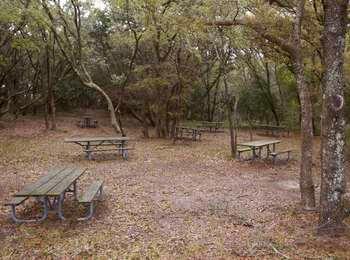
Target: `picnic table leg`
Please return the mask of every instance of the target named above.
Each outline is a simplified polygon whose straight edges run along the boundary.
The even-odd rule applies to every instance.
[[[94,210],[94,201],[91,201],[91,203],[89,203],[89,209],[87,215],[85,217],[79,218],[77,219],[80,221],[88,220],[92,218]],[[98,200],[101,201],[103,192],[103,187],[102,185],[99,189],[98,194]]]
[[[79,218],[78,219],[79,221],[83,221],[91,219],[93,215],[94,207],[94,201],[91,201],[91,203],[89,203],[89,209],[88,213],[85,217]]]
[[[124,153],[125,141],[121,141],[120,145],[119,143],[119,148],[121,148],[121,150],[119,150],[119,154],[123,156]]]
[[[58,212],[58,216],[61,220],[65,220],[65,216],[64,218],[62,207],[63,209],[63,204],[65,197],[65,192],[64,192],[60,194],[58,204],[58,209],[57,214]]]
[[[259,149],[259,155],[258,156],[260,160],[262,156],[262,147],[257,148]]]
[[[47,199],[45,196],[43,200],[42,199],[43,207],[43,215],[38,219],[19,219],[16,214],[16,205],[11,205],[11,217],[15,223],[31,223],[40,222],[44,220],[48,217],[48,210]]]
[[[126,141],[122,141],[122,151],[121,149],[122,153],[122,156],[124,160],[128,160],[128,150],[123,148],[126,148]]]
[[[73,190],[74,199],[77,200],[77,183],[76,182],[78,181],[74,181],[73,184],[73,188],[72,192]]]
[[[122,157],[126,160],[128,160],[128,150],[123,150],[123,152]]]
[[[268,143],[267,148],[266,160],[267,159],[268,159],[270,155],[271,151],[270,149],[270,145]]]
[[[86,147],[85,145],[86,154],[86,158],[89,160],[91,160],[91,155],[90,146],[90,142],[87,142]]]
[[[253,153],[252,158],[253,156],[252,160],[255,160],[257,157],[256,152],[256,148],[254,147],[252,147],[252,155]]]

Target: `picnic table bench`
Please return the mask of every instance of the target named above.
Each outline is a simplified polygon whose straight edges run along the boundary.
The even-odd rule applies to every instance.
[[[238,149],[237,148],[238,153],[238,157],[240,160],[240,155],[241,153],[251,151],[252,153],[252,158],[253,160],[262,158],[262,151],[266,146],[267,153],[267,157],[271,152],[275,152],[276,148],[276,144],[280,143],[281,141],[282,140],[278,140],[272,139],[274,140],[259,140],[247,142],[239,143],[238,146],[244,148],[240,150]],[[249,148],[248,149],[244,149],[245,148]]]
[[[270,157],[271,155],[273,164],[277,163],[276,162],[277,157],[283,154],[287,154],[287,156],[286,160],[289,161],[291,157],[292,150],[290,149],[285,149],[287,150],[283,150],[271,152],[269,154]]]
[[[290,157],[292,150],[288,149],[276,151],[276,145],[280,143],[282,141],[280,140],[256,140],[258,141],[253,141],[241,143],[238,144],[237,154],[237,158],[241,160],[241,154],[245,152],[252,152],[252,160],[259,159],[263,158],[262,157],[262,151],[265,146],[266,148],[266,157],[272,157],[272,161],[274,165],[277,157],[283,154],[287,154],[287,162],[290,158]]]
[[[199,128],[203,131],[216,132],[222,132],[223,130],[223,126],[224,122],[218,122],[202,121],[201,123],[196,126]]]
[[[88,220],[92,218],[94,210],[94,202],[97,198],[98,200],[101,198],[103,191],[103,181],[96,181],[92,183],[84,193],[78,199],[79,203],[86,205],[87,205],[89,210],[87,215],[84,217],[77,219],[80,220]]]
[[[40,178],[34,183],[25,185],[22,190],[13,195],[14,196],[11,201],[4,204],[11,207],[11,217],[16,223],[31,222],[39,222],[45,220],[48,216],[49,211],[55,212],[61,220],[65,220],[63,212],[63,203],[67,193],[73,193],[75,199],[77,199],[77,181],[84,173],[86,169],[71,167],[58,167],[49,171],[47,174]],[[43,212],[40,218],[26,219],[20,219],[16,214],[16,207],[20,205],[30,198],[35,198],[43,207]],[[85,220],[92,216],[92,212],[88,216],[80,220]],[[102,195],[102,183],[100,189]],[[89,201],[85,200],[82,202],[86,203]],[[91,199],[90,203],[92,203]]]
[[[176,142],[176,140],[183,139],[189,139],[193,141],[200,141],[201,139],[201,130],[197,128],[194,128],[182,126],[177,126],[175,127],[174,138],[174,142]]]
[[[126,161],[128,158],[128,151],[134,148],[128,147],[128,143],[130,139],[127,137],[78,137],[76,138],[71,138],[65,139],[65,143],[73,143],[77,144],[83,148],[83,152],[85,152],[87,159],[91,160],[91,154],[95,152],[118,151]]]
[[[92,116],[88,115],[84,115],[86,116],[83,116],[82,120],[79,120],[77,125],[82,128],[96,128],[98,126],[98,122],[97,120],[93,120]]]

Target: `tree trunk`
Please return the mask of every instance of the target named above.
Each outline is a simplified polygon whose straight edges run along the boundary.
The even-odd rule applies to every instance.
[[[47,92],[48,90],[47,99],[48,111],[50,115],[51,123],[51,130],[56,130],[56,110],[54,97],[52,81],[51,67],[50,56],[49,43],[47,43],[46,46],[46,55],[47,79]]]
[[[210,115],[211,121],[214,121],[216,109],[217,107],[217,98],[220,84],[220,80],[218,80],[216,84],[215,89],[213,100],[213,102],[211,110],[211,117]]]
[[[273,114],[275,121],[276,125],[278,126],[280,125],[280,121],[279,117],[274,100],[273,95],[271,91],[271,78],[269,65],[266,61],[265,63],[266,78],[267,88],[267,97],[268,102],[270,105],[272,114]]]
[[[294,44],[295,48],[292,54],[293,67],[297,83],[301,106],[301,158],[302,158],[300,166],[300,181],[301,203],[302,207],[307,210],[311,210],[315,208],[315,197],[314,186],[312,176],[312,163],[313,147],[312,142],[313,138],[312,123],[312,108],[309,90],[304,77],[304,66],[301,52],[302,48],[301,41],[301,26],[304,12],[305,0],[300,0],[298,6],[294,26]]]
[[[344,81],[343,68],[345,44],[345,38],[347,23],[347,14],[348,0],[336,0],[338,1],[325,0],[323,3],[325,18],[325,25],[322,40],[322,45],[324,56],[324,63],[325,67],[324,82],[323,108],[322,115],[322,146],[321,181],[319,230],[320,234],[335,234],[344,229],[343,218],[344,218],[343,205],[343,195],[345,191],[344,160],[344,143],[345,137],[344,131],[345,125],[344,114]]]
[[[109,110],[111,124],[116,133],[121,133],[121,130],[119,125],[115,114],[115,110],[112,102],[110,98],[105,91],[92,81],[86,82],[88,81],[83,81],[83,84],[88,87],[96,90],[101,93],[104,97],[107,103],[108,107],[108,112]],[[83,78],[81,77],[80,77],[81,79]]]
[[[236,111],[238,100],[235,96],[231,97],[230,92],[229,94],[227,79],[225,74],[223,78],[224,83],[226,99],[227,112],[227,116],[229,124],[230,140],[230,145],[231,155],[234,159],[236,157],[237,139],[237,132],[236,115],[237,115]]]
[[[208,91],[207,100],[207,121],[211,121],[209,122],[213,121],[211,119],[211,103],[210,90]]]
[[[149,133],[147,119],[147,115],[146,117],[147,111],[146,113],[147,109],[147,105],[145,104],[143,109],[142,118],[143,118],[142,125],[142,129],[143,137],[148,139],[149,137]]]
[[[46,100],[44,107],[45,107],[45,117],[44,115],[45,123],[45,129],[48,130],[49,130],[50,126],[49,121],[49,106]]]

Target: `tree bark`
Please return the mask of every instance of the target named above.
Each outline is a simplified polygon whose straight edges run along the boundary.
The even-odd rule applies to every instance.
[[[50,36],[47,40],[46,47],[46,55],[47,79],[47,92],[48,90],[47,97],[47,102],[48,110],[50,117],[51,121],[51,125],[50,129],[52,130],[56,130],[56,111],[54,95],[53,91],[52,76],[51,66],[52,67],[50,60],[50,53],[49,46]]]
[[[312,176],[312,162],[313,148],[312,141],[313,137],[312,118],[312,108],[309,89],[306,83],[305,79],[303,59],[301,52],[302,48],[301,41],[301,34],[302,22],[304,14],[305,0],[300,0],[298,4],[294,25],[293,34],[295,48],[291,55],[294,71],[296,78],[301,107],[301,158],[302,158],[300,166],[300,181],[301,203],[302,207],[307,210],[311,210],[315,208],[315,197],[314,186]]]
[[[227,76],[224,72],[223,79],[224,87],[226,99],[225,100],[227,111],[227,116],[229,125],[230,141],[230,149],[232,158],[235,158],[237,153],[237,112],[238,100],[237,96],[233,95],[229,92],[229,88],[227,80]]]
[[[334,1],[328,0],[323,1],[325,24],[322,39],[322,45],[324,57],[324,64],[325,68],[324,81],[323,109],[322,114],[322,142],[321,183],[320,206],[319,234],[336,234],[344,229],[343,218],[344,218],[343,205],[343,195],[345,191],[344,160],[344,150],[345,136],[344,131],[345,125],[344,114],[344,77],[343,70],[345,43],[345,38],[347,23],[347,16],[348,0],[338,0]]]
[[[121,130],[117,120],[117,118],[115,114],[115,110],[112,101],[105,91],[92,81],[84,81],[82,80],[83,84],[88,87],[96,90],[101,93],[104,97],[107,103],[108,107],[108,112],[109,110],[111,124],[116,133],[121,133]],[[84,78],[82,77],[79,78],[82,79]],[[78,73],[77,73],[78,75],[80,74]]]

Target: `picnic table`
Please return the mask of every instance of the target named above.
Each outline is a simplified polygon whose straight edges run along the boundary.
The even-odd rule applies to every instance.
[[[241,151],[252,151],[252,159],[261,159],[262,153],[263,148],[266,147],[267,155],[268,157],[270,153],[275,153],[276,149],[276,144],[278,144],[282,141],[280,140],[275,139],[271,140],[259,140],[246,142],[240,143],[239,142],[238,146],[243,147],[249,148],[248,150],[246,149]],[[256,152],[258,149],[258,155],[257,152]]]
[[[83,148],[83,152],[87,153],[86,154],[86,158],[90,160],[91,158],[91,154],[95,152],[118,151],[126,161],[128,158],[128,151],[133,148],[128,147],[128,143],[130,139],[127,137],[77,137],[75,138],[71,138],[65,139],[65,143],[73,143],[77,144]]]
[[[82,118],[82,120],[78,121],[78,126],[80,126],[82,128],[96,128],[98,123],[98,121],[97,120],[93,120],[92,116],[90,115],[84,115]]]
[[[224,122],[215,122],[207,121],[203,121],[199,123],[201,124],[196,125],[198,126],[197,127],[205,131],[213,132],[217,132],[222,131],[223,126]]]
[[[201,130],[197,128],[188,127],[182,126],[177,126],[175,127],[174,138],[174,142],[179,139],[189,139],[193,141],[196,141],[201,139]]]
[[[277,125],[261,124],[253,124],[252,127],[255,130],[263,130],[267,134],[271,133],[272,136],[275,136],[276,133],[282,133],[282,135],[285,131],[287,134],[287,136],[289,136],[290,132],[288,127],[282,125],[278,126]]]
[[[65,220],[62,209],[66,193],[73,193],[75,199],[77,199],[77,181],[86,170],[86,169],[67,167],[60,167],[51,170],[44,176],[40,178],[35,182],[25,186],[22,190],[15,194],[13,200],[4,205],[11,206],[11,217],[16,223],[29,222],[37,222],[45,220],[48,216],[48,212],[52,211],[57,213],[59,218]],[[19,219],[16,215],[16,207],[21,204],[29,198],[34,198],[43,205],[43,211],[42,216],[38,219]]]

